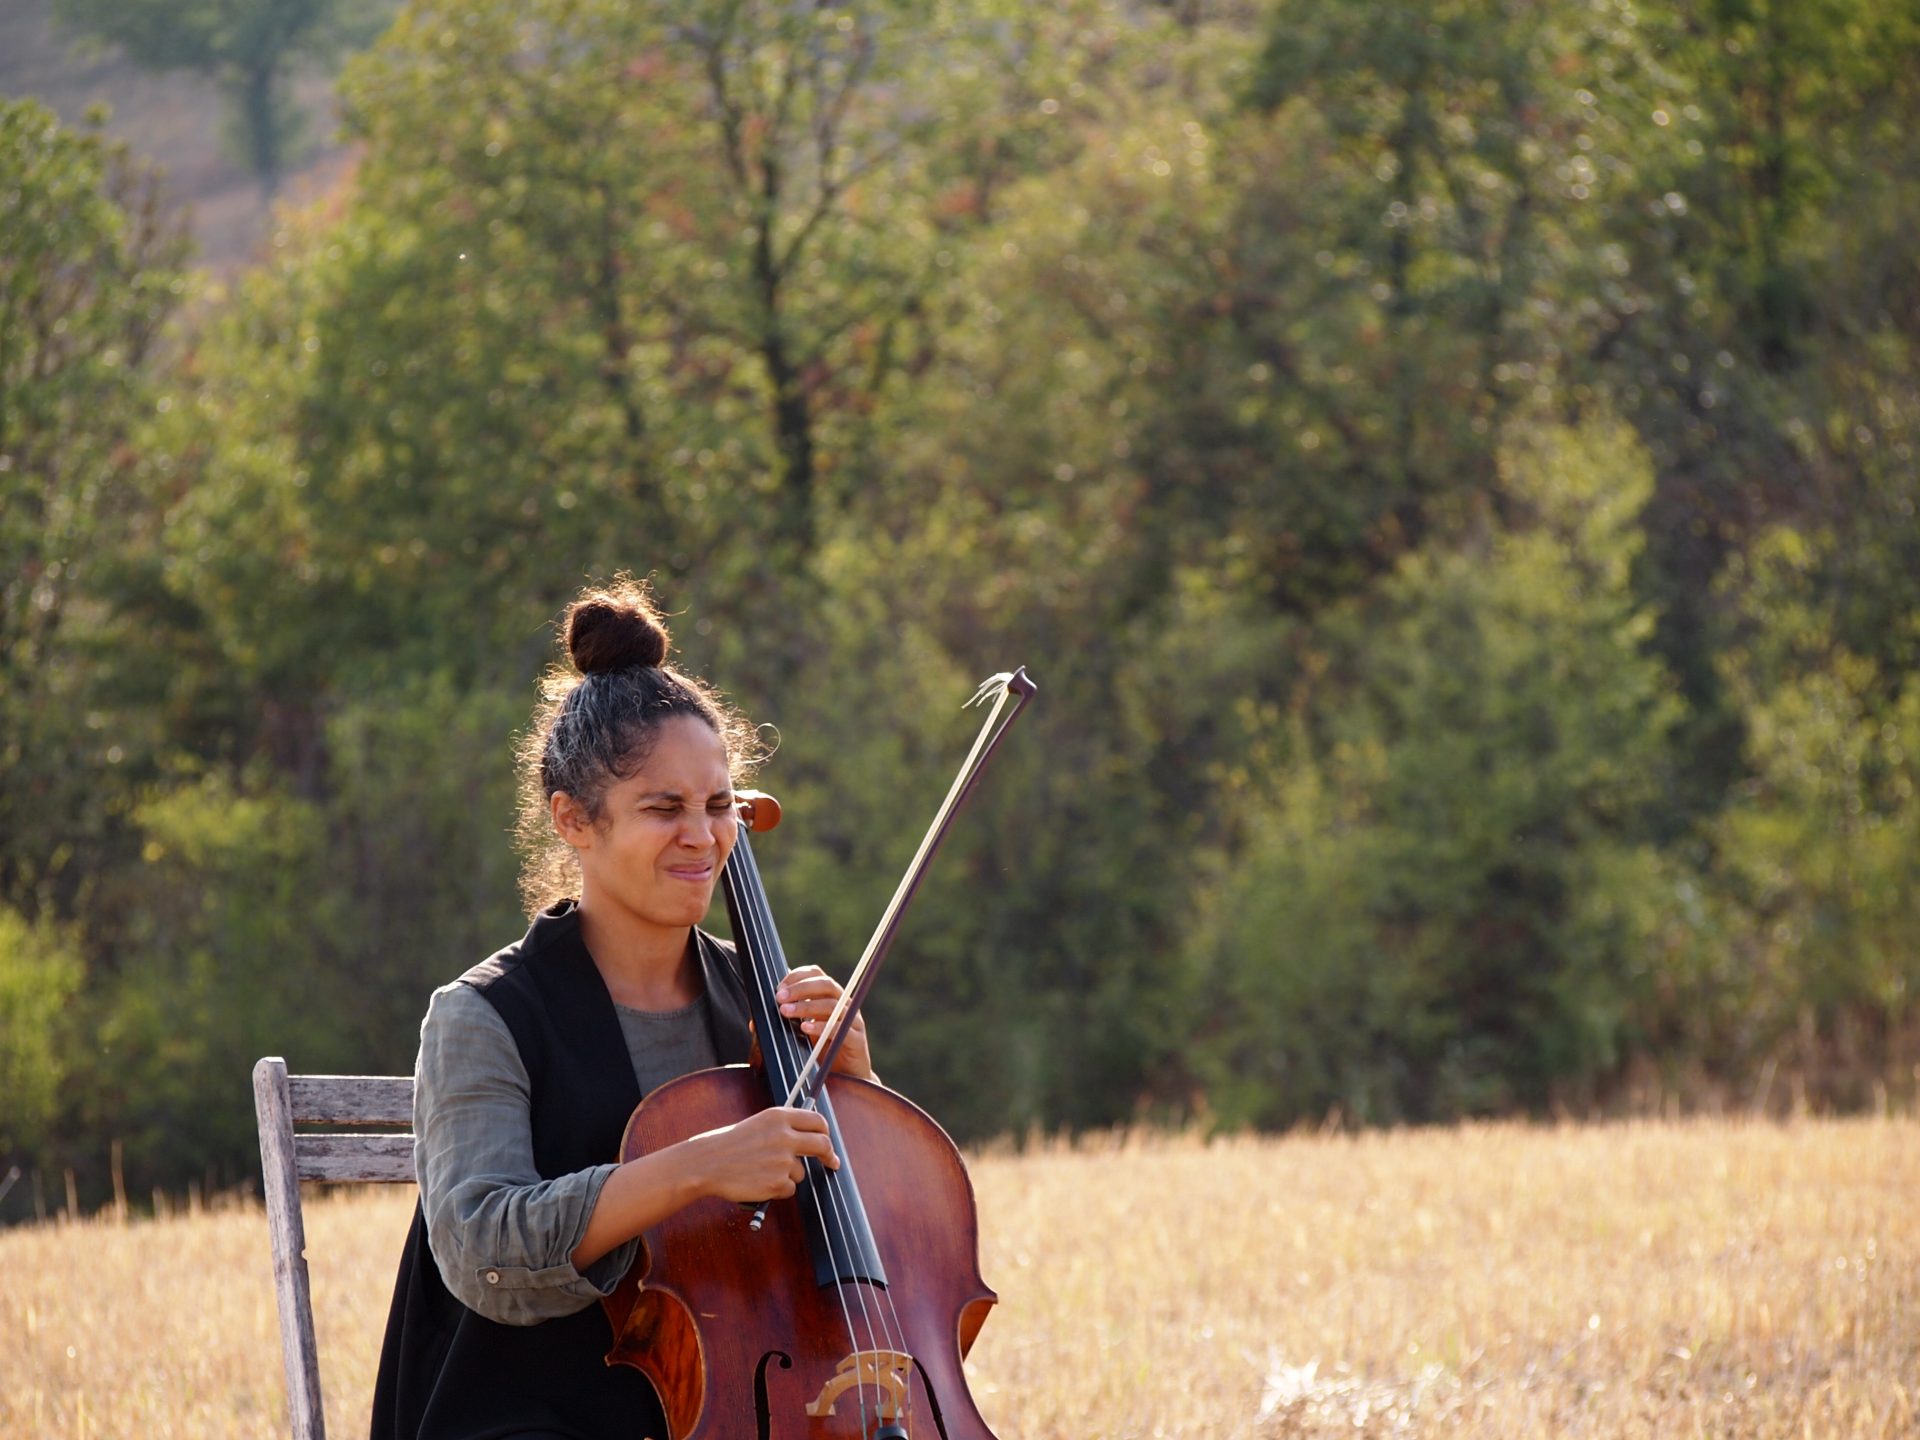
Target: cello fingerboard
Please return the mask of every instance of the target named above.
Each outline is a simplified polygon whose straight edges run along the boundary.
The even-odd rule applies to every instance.
[[[770,1103],[781,1103],[803,1068],[810,1048],[778,1008],[774,992],[789,969],[744,825],[720,877],[738,953],[743,957],[750,1009],[765,1066]],[[819,1283],[822,1287],[861,1282],[885,1289],[886,1276],[860,1194],[857,1179],[828,1096],[823,1089],[815,1106],[825,1119],[840,1166],[836,1171],[809,1159],[806,1179],[789,1202],[799,1208]]]

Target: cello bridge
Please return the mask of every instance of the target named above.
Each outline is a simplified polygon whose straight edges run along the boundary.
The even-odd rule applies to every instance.
[[[805,1407],[806,1415],[815,1418],[834,1415],[836,1400],[850,1388],[871,1386],[880,1392],[878,1415],[882,1421],[898,1420],[905,1406],[909,1391],[909,1374],[914,1361],[909,1353],[887,1350],[859,1350],[845,1358],[814,1400]]]

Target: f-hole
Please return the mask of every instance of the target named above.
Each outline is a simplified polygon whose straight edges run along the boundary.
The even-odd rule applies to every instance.
[[[755,1399],[758,1440],[771,1440],[770,1419],[770,1403],[767,1390],[766,1373],[769,1362],[777,1360],[782,1369],[791,1369],[792,1360],[787,1354],[777,1351],[768,1351],[762,1357],[755,1370]],[[942,1434],[944,1440],[944,1428]]]
[[[931,1379],[917,1356],[914,1360],[914,1365],[919,1374],[929,1409],[941,1440],[949,1440],[936,1391]]]

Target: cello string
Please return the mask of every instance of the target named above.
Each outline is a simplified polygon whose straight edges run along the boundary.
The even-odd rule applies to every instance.
[[[740,875],[729,880],[751,878],[751,884],[730,883],[744,927],[753,933],[754,943],[748,953],[764,1013],[771,1017],[770,1034],[761,1036],[763,1059],[783,1084],[787,1074],[798,1070],[798,1038],[792,1028],[779,1020],[775,992],[779,978],[772,973],[778,943],[752,851],[743,834],[736,838],[735,849],[744,859]],[[832,1178],[832,1172],[807,1162],[815,1177],[811,1198],[816,1219],[824,1235],[838,1237],[845,1253],[851,1257],[857,1250],[848,1205]],[[866,1385],[859,1380],[860,1336],[846,1295],[847,1285],[836,1272],[833,1282],[852,1354],[862,1434],[866,1432]],[[879,1352],[878,1334],[863,1285],[855,1294],[870,1351]],[[904,1352],[903,1336],[888,1335],[890,1349]],[[891,1329],[898,1325],[897,1309],[889,1326],[883,1313],[881,1329]],[[831,1226],[822,1199],[823,1192],[834,1211]],[[876,1395],[876,1410],[883,1408],[884,1395]]]
[[[851,1260],[859,1256],[858,1228],[851,1219],[851,1205],[838,1173],[810,1165],[813,1171],[812,1204],[823,1234],[838,1239],[843,1254]],[[783,1079],[797,1070],[800,1040],[791,1027],[779,1019],[772,992],[780,977],[773,974],[775,949],[763,946],[765,973],[757,977],[767,1015],[774,1016],[773,1028],[777,1033],[771,1046],[763,1046],[778,1079]],[[880,1350],[878,1331],[893,1331],[898,1323],[897,1313],[890,1319],[882,1308],[878,1328],[875,1323],[875,1308],[869,1306],[868,1287],[855,1281],[853,1304],[858,1307],[871,1353]],[[859,1342],[851,1336],[855,1397],[859,1406],[861,1434],[867,1433],[867,1385],[861,1378]],[[851,1311],[846,1292],[849,1284],[836,1272],[832,1280],[840,1307],[852,1331]],[[905,1348],[896,1335],[886,1334],[887,1349],[898,1350]],[[876,1419],[884,1414],[884,1393],[875,1394]],[[753,918],[757,926],[770,924],[771,916],[758,912]],[[843,1149],[840,1153],[843,1162],[849,1161]],[[806,1107],[819,1112],[817,1103]],[[876,1379],[876,1392],[882,1388]]]
[[[890,1353],[909,1354],[905,1329],[889,1286],[877,1282],[871,1286],[855,1279],[856,1297],[871,1335],[873,1328],[872,1314],[880,1315],[879,1329]],[[854,1215],[855,1203],[850,1187],[837,1173],[821,1171],[815,1190],[817,1206],[821,1195],[833,1213],[834,1225],[849,1255],[857,1253],[859,1233],[872,1234],[871,1226],[860,1227]],[[776,1022],[782,1034],[776,1068],[781,1077],[797,1073],[805,1039],[788,1024]],[[875,1371],[876,1407],[884,1418],[886,1389]],[[911,1417],[912,1395],[909,1375],[902,1419]],[[822,1096],[808,1095],[802,1103],[808,1108],[820,1111]],[[773,963],[774,947],[762,946],[769,967]],[[756,916],[756,922],[771,926],[771,915]],[[769,1015],[776,1013],[770,994],[766,1002]],[[835,1284],[843,1290],[848,1283],[835,1276]],[[764,885],[757,885],[755,895],[764,898]],[[757,859],[748,859],[758,879]],[[842,1149],[842,1160],[850,1165],[851,1159]],[[770,972],[763,985],[774,982]],[[857,1387],[864,1396],[864,1384]],[[869,1291],[873,1292],[869,1311]]]
[[[736,838],[735,853],[743,855],[742,875],[751,874],[751,886],[733,886],[737,911],[752,943],[747,952],[764,1015],[777,1018],[774,990],[778,979],[771,973],[774,963],[771,915],[763,910],[764,892],[749,845],[742,848],[743,835]],[[761,1039],[763,1062],[779,1076],[783,1060],[792,1065],[790,1031],[785,1040],[775,1033],[788,1030],[775,1019]],[[860,1342],[843,1286],[836,1284],[836,1293],[858,1377]],[[816,1218],[826,1234],[828,1230],[820,1205],[821,1184],[816,1183],[812,1195]],[[866,1430],[864,1391],[856,1384],[861,1411],[861,1432]],[[862,1319],[872,1337],[871,1319],[863,1313]]]
[[[745,870],[750,871],[753,882],[749,893],[738,907],[755,943],[749,954],[754,963],[754,980],[760,996],[763,1012],[771,1018],[770,1033],[761,1036],[763,1060],[779,1079],[794,1066],[793,1037],[790,1028],[779,1020],[775,991],[781,977],[773,973],[775,941],[771,915],[764,907],[764,892],[751,851],[748,846],[744,852]],[[817,1218],[826,1229],[826,1216],[820,1209],[821,1184],[814,1184],[813,1197]],[[849,1317],[850,1342],[857,1344]],[[822,1166],[820,1175],[828,1174]],[[736,843],[736,854],[742,848]]]
[[[858,1237],[862,1231],[871,1236],[871,1225],[863,1227],[856,1223],[850,1182],[843,1182],[839,1173],[820,1170],[814,1189],[816,1214],[827,1227],[819,1208],[822,1196],[833,1217],[833,1228],[849,1257],[859,1252]],[[904,1326],[888,1286],[854,1280],[856,1298],[871,1339],[875,1334],[874,1314],[879,1314],[878,1329],[890,1353],[908,1354]],[[789,1025],[776,1022],[782,1032],[778,1053],[772,1059],[781,1077],[797,1072],[803,1038]],[[876,1418],[885,1419],[886,1387],[879,1377],[879,1356],[875,1355]],[[762,946],[769,972],[761,982],[769,1015],[776,1012],[765,987],[775,983],[771,971],[774,947]],[[862,1429],[865,1429],[865,1383],[855,1382],[862,1407]],[[910,1418],[912,1396],[909,1382],[902,1418]],[[755,924],[771,926],[771,915],[755,914]],[[848,1282],[835,1275],[835,1287],[843,1292]],[[814,1096],[809,1096],[807,1108],[821,1109]],[[841,1301],[843,1311],[849,1310],[843,1294]],[[749,861],[757,874],[758,861]],[[843,1148],[842,1160],[851,1163]],[[764,886],[755,893],[764,897]]]

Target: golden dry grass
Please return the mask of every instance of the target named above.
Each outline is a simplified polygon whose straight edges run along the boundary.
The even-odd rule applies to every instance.
[[[1709,1122],[1541,1129],[1502,1125],[1443,1131],[1220,1142],[1133,1137],[976,1159],[985,1272],[1003,1298],[970,1362],[975,1391],[1002,1440],[1325,1435],[1623,1436],[1899,1436],[1920,1430],[1920,1123],[1866,1120],[1783,1125]],[[0,1436],[230,1437],[284,1435],[278,1344],[261,1214],[238,1208],[123,1228],[103,1221],[0,1233]],[[362,1432],[394,1259],[409,1217],[411,1190],[309,1197],[308,1220],[329,1416],[337,1437]]]

